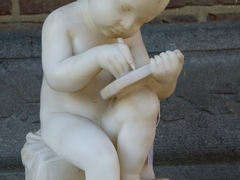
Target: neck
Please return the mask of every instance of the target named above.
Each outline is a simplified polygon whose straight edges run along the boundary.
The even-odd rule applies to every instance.
[[[82,13],[82,18],[83,16],[84,23],[89,30],[95,34],[97,34],[101,35],[101,32],[100,31],[95,24],[92,19],[90,13],[89,4],[89,0],[84,0],[84,5]]]

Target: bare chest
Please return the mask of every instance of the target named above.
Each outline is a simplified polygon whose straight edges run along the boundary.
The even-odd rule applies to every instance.
[[[99,46],[107,44],[112,44],[117,42],[117,40],[115,39],[110,39],[103,36],[91,34],[89,31],[83,28],[84,29],[77,28],[79,29],[72,30],[71,36],[72,38],[72,47],[73,53],[74,55],[79,54],[83,52],[87,51],[97,46]]]

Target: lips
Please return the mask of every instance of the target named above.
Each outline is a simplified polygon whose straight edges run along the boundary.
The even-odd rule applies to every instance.
[[[117,35],[122,35],[123,33],[123,32],[117,29],[113,29],[112,32]]]

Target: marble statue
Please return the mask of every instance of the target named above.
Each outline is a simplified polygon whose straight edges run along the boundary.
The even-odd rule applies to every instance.
[[[177,80],[183,66],[184,58],[180,50],[167,51],[153,57],[149,58],[141,37],[140,26],[150,21],[165,9],[170,0],[77,0],[77,1],[57,9],[49,15],[44,24],[42,34],[42,64],[44,75],[42,84],[40,113],[41,129],[38,133],[28,134],[28,141],[22,151],[22,158],[28,174],[26,179],[40,180],[54,180],[54,176],[48,174],[64,172],[56,169],[60,164],[61,158],[75,168],[72,173],[79,169],[84,171],[86,180],[127,180],[154,179],[152,168],[147,162],[147,157],[153,143],[156,129],[156,120],[159,110],[159,99],[164,99],[171,95],[175,88]],[[52,166],[55,170],[45,173],[31,166],[41,162],[32,158],[37,151],[41,151],[41,156],[45,154],[41,161],[46,161],[51,158],[48,163],[55,162]],[[149,171],[151,175],[143,177],[139,175],[144,171]],[[71,177],[71,179],[82,179],[79,177]],[[46,165],[45,172],[50,166]],[[41,164],[39,168],[45,166]],[[37,177],[33,173],[38,173]],[[37,154],[36,158],[41,157]],[[41,148],[43,146],[48,149]]]

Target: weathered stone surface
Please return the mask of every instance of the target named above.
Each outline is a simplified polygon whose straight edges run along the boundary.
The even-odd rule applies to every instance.
[[[238,164],[232,163],[234,164],[218,164],[202,165],[182,166],[155,166],[154,169],[157,178],[158,177],[165,177],[170,179],[171,180],[239,180],[240,174],[240,165]]]
[[[220,22],[203,23],[177,24],[160,25],[150,24],[143,27],[142,31],[144,40],[150,55],[156,54],[169,49],[173,50],[177,48],[183,51],[185,58],[185,65],[181,75],[175,92],[171,97],[161,102],[161,122],[157,129],[155,145],[155,157],[154,162],[156,166],[170,167],[163,169],[166,174],[172,171],[179,173],[183,169],[183,174],[191,176],[190,170],[194,169],[199,180],[203,177],[209,176],[208,180],[221,180],[217,174],[215,179],[212,175],[211,171],[204,171],[205,176],[202,176],[203,167],[207,168],[209,164],[225,163],[233,180],[237,175],[240,159],[240,126],[239,122],[240,116],[240,64],[239,60],[240,52],[239,30],[240,26],[240,21],[219,23]],[[42,76],[42,72],[40,59],[41,51],[40,30],[22,31],[0,31],[0,39],[1,43],[0,54],[0,131],[0,171],[6,171],[23,169],[20,157],[20,150],[23,146],[26,134],[30,131],[36,131],[39,127],[39,98]],[[176,170],[172,165],[178,165],[179,169]],[[237,166],[231,166],[234,162]],[[189,180],[194,178],[184,178]],[[217,168],[217,165],[211,165]]]
[[[3,180],[25,180],[25,178],[24,171],[17,171],[13,172],[1,172],[0,175],[0,179]]]
[[[0,170],[9,170],[21,168],[22,170],[22,165],[20,157],[20,151],[23,146],[25,139],[26,134],[30,131],[36,131],[39,127],[39,99],[42,76],[41,64],[39,59],[30,59],[28,60],[14,60],[0,61],[0,108],[1,106],[0,116]]]
[[[217,5],[221,4],[226,5],[235,5],[240,4],[240,2],[235,0],[201,0],[203,1],[195,0],[171,0],[168,6],[168,8],[174,8],[190,5],[199,5],[204,6]]]
[[[8,31],[0,30],[0,46],[1,44],[0,53],[0,59],[14,59],[25,58],[32,57],[30,58],[40,57],[41,55],[41,30],[24,30],[20,31],[10,30]]]
[[[179,15],[175,16],[169,16],[165,17],[159,16],[155,18],[150,22],[148,23],[152,24],[167,23],[172,23],[187,22],[196,22],[198,21],[196,17],[197,16],[191,15]]]
[[[217,3],[227,5],[235,5],[240,4],[240,1],[238,0],[218,0]]]
[[[11,11],[12,5],[11,0],[1,0],[0,11],[0,15],[4,15],[12,13],[9,11]]]
[[[227,21],[232,20],[240,20],[240,15],[239,13],[233,14],[211,14],[209,13],[207,17],[207,21],[224,21],[229,20]]]
[[[188,1],[189,0],[171,0],[167,7],[168,8],[174,8],[181,7],[187,5]]]
[[[43,23],[33,23],[23,22],[25,23],[21,22],[17,22],[13,23],[0,23],[0,31],[2,31],[0,34],[3,35],[4,32],[3,31],[18,30],[26,31],[29,30],[40,30],[42,27]],[[3,36],[0,37],[3,38]],[[9,36],[8,38],[10,38]],[[5,42],[4,40],[3,42]]]
[[[227,21],[223,23],[219,22],[203,23],[189,23],[169,24],[165,25],[159,24],[144,25],[142,29],[143,38],[148,52],[152,53],[156,53],[160,51],[173,50],[178,48],[183,51],[211,51],[216,50],[216,51],[224,49],[236,49],[240,48],[240,41],[237,37],[239,36],[240,21]]]
[[[160,165],[169,164],[173,165],[186,164],[204,164],[223,163],[240,162],[240,126],[239,122],[240,118],[240,103],[236,101],[237,94],[240,92],[240,62],[239,60],[240,50],[233,51],[229,50],[223,51],[203,52],[185,52],[185,63],[183,71],[179,79],[178,85],[174,94],[169,98],[161,102],[161,121],[157,130],[155,145],[155,165]]]
[[[239,32],[238,30],[240,22],[239,21],[231,22],[227,22],[221,23],[197,23],[198,25],[194,23],[184,24],[186,23],[164,25],[158,24],[144,25],[142,29],[143,34],[143,38],[145,42],[148,52],[155,52],[178,48],[184,51],[214,50],[225,49],[236,49],[240,47],[240,43],[237,39]],[[0,53],[0,59],[12,58],[13,59],[21,58],[40,57],[41,55],[41,30],[39,25],[39,29],[29,30],[16,31],[14,30],[10,31],[0,30],[0,42],[1,46]],[[232,33],[225,33],[230,32]]]
[[[32,1],[24,0],[19,0],[20,9],[20,13],[23,14],[34,14],[49,13],[56,9],[69,3],[74,2],[74,0],[56,0],[58,1],[47,0],[41,1],[43,0],[36,0]]]

